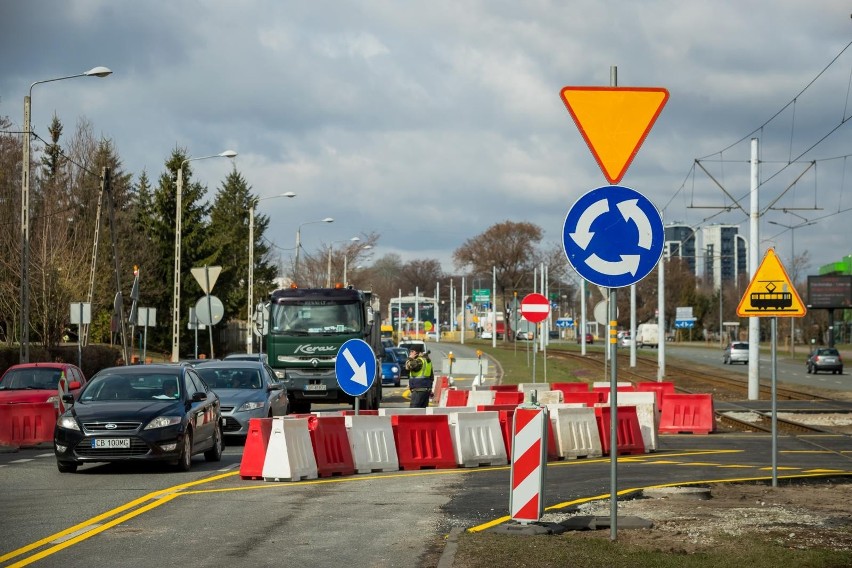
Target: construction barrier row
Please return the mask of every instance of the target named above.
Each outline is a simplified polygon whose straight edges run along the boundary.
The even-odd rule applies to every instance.
[[[47,442],[52,442],[55,423],[58,415],[56,407],[53,403],[17,403],[13,404],[0,404],[0,446],[23,447],[33,446]]]

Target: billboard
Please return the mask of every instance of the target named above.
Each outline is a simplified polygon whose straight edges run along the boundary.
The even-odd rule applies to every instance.
[[[807,308],[835,309],[852,308],[852,275],[825,275],[821,276],[808,276]]]

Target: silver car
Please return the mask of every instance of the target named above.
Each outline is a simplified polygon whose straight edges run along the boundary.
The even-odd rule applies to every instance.
[[[221,413],[224,425],[223,433],[228,436],[247,436],[249,429],[249,419],[254,418],[263,418],[286,415],[289,411],[288,399],[283,384],[278,382],[272,369],[265,364],[258,361],[230,360],[197,364],[196,369],[203,379],[217,394],[221,402]]]
[[[749,360],[749,344],[746,342],[735,341],[730,343],[727,345],[723,354],[723,364],[730,364],[739,363],[748,364]]]

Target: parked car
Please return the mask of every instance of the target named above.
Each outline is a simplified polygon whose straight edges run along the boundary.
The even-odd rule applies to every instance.
[[[66,379],[68,392],[76,398],[87,381],[81,369],[72,364],[64,363],[24,363],[9,367],[0,379],[0,404],[9,403],[53,403],[58,409],[59,405],[59,395],[58,391],[60,378],[64,374]]]
[[[592,334],[587,332],[585,340],[586,344],[593,344],[594,340],[594,338]],[[582,337],[579,333],[576,340],[579,345],[582,341]]]
[[[75,472],[80,464],[98,462],[166,461],[177,466],[180,471],[189,471],[193,454],[202,453],[208,461],[220,461],[223,449],[220,400],[192,367],[185,365],[154,364],[113,367],[101,370],[84,386],[76,400],[69,393],[62,400],[72,406],[58,418],[54,431],[54,450],[59,472]]]
[[[620,345],[623,347],[630,347],[632,344],[632,339],[630,333],[631,332],[623,332],[620,338]]]
[[[226,361],[259,361],[264,363],[268,363],[268,357],[266,353],[249,353],[241,352],[239,353],[232,353],[225,356],[223,360]]]
[[[749,343],[737,341],[728,343],[723,353],[723,364],[730,364],[739,363],[748,364],[749,360]]]
[[[399,360],[397,352],[393,349],[386,349],[381,364],[381,375],[382,385],[391,385],[397,387],[401,386],[401,376],[402,362]]]
[[[534,334],[530,331],[518,331],[515,336],[516,340],[532,340]]]
[[[195,368],[204,381],[216,392],[220,399],[223,428],[223,433],[227,436],[238,436],[245,437],[249,431],[249,422],[251,418],[264,418],[287,415],[289,411],[288,398],[283,384],[279,382],[273,370],[267,364],[257,361],[235,360],[198,363]]]
[[[842,358],[839,352],[836,348],[816,348],[808,357],[806,365],[807,373],[811,373],[816,374],[820,371],[830,371],[834,374],[842,374],[843,370],[843,363]]]

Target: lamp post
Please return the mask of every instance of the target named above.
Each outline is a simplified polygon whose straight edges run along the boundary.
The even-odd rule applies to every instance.
[[[251,354],[253,351],[253,335],[251,327],[254,314],[253,292],[254,282],[254,215],[255,208],[259,202],[264,200],[282,197],[294,198],[297,195],[293,192],[286,192],[280,194],[256,199],[252,200],[249,209],[249,218],[248,279],[247,302],[248,307],[247,316],[247,336],[246,343],[247,353]]]
[[[333,241],[329,244],[329,248],[327,264],[327,276],[326,287],[329,288],[331,287],[331,264],[333,248],[334,243],[349,242],[355,243],[361,240],[358,236],[348,239]]]
[[[177,175],[176,192],[175,238],[174,279],[173,302],[173,324],[171,361],[176,363],[179,359],[180,299],[180,279],[181,257],[182,211],[183,173],[184,165],[192,161],[221,157],[230,158],[237,156],[236,151],[227,150],[218,154],[193,158],[188,158],[182,161],[179,167]]]
[[[796,225],[788,225],[769,220],[768,223],[788,229],[791,233],[791,269],[793,272],[792,277],[794,286],[798,271],[795,268],[795,230],[802,227],[816,224],[816,221],[808,221],[806,220]],[[790,353],[794,355],[795,353],[795,329],[794,325],[795,318],[790,317]]]
[[[29,315],[29,249],[30,245],[29,226],[29,196],[31,115],[31,100],[33,87],[39,84],[81,77],[106,77],[113,72],[102,65],[80,74],[38,81],[31,84],[27,95],[24,100],[24,111],[22,161],[21,238],[21,289],[20,293],[21,313],[21,324],[20,363],[29,363],[29,336],[30,332]]]
[[[302,226],[310,224],[319,223],[332,223],[335,219],[328,217],[320,220],[304,222],[298,226],[296,236],[296,252],[294,268],[294,272],[293,276],[295,280],[298,273],[299,263],[301,244],[301,230]]]
[[[348,260],[348,255],[344,255],[343,281],[344,287],[348,286],[348,278],[347,274]],[[361,246],[361,250],[368,250],[373,248],[372,245],[366,245],[362,247]],[[361,268],[360,267],[355,268]]]

